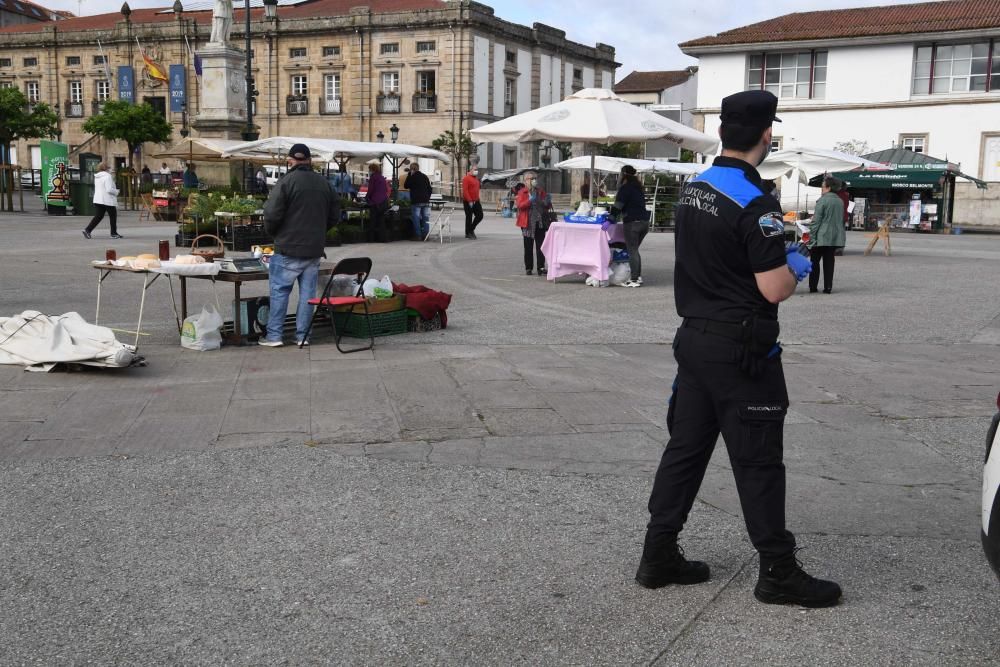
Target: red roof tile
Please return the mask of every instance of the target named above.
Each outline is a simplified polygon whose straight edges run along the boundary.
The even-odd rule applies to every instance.
[[[887,6],[794,13],[679,44],[682,50],[689,48],[774,42],[800,41],[856,37],[900,35],[1000,28],[1000,0],[946,0],[935,2]]]
[[[449,4],[444,0],[311,0],[298,5],[287,7],[279,7],[279,17],[285,20],[294,19],[346,15],[351,8],[367,6],[375,13],[392,13],[446,8]],[[119,22],[124,20],[119,12],[103,14],[66,19],[56,23],[38,23],[12,26],[2,29],[0,33],[20,33],[40,31],[57,25],[60,32],[83,30],[110,30]],[[133,24],[154,24],[174,21],[175,17],[169,7],[146,9],[132,9],[131,20]],[[184,12],[184,18],[206,25],[211,23],[211,11]],[[236,8],[234,19],[234,28],[239,29],[243,12],[240,8]],[[263,17],[263,8],[251,9],[251,16],[256,20]]]
[[[619,93],[659,92],[680,84],[688,80],[693,73],[688,70],[677,70],[673,71],[634,71],[614,85],[614,92]]]

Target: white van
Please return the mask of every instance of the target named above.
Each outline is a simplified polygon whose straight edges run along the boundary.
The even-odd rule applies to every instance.
[[[273,187],[278,181],[288,170],[286,166],[268,165],[264,165],[264,168],[266,176],[266,183],[268,188]]]

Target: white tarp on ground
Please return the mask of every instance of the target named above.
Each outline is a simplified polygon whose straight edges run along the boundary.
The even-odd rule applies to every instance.
[[[12,317],[0,317],[0,364],[22,365],[29,371],[50,371],[57,363],[72,363],[100,367],[126,367],[133,363],[135,356],[134,348],[117,341],[111,329],[88,323],[78,313],[72,312],[59,316],[48,316],[36,311],[28,310]]]

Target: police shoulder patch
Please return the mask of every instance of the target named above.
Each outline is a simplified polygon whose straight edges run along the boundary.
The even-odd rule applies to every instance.
[[[784,222],[780,213],[774,212],[770,212],[760,217],[758,223],[762,232],[763,236],[767,238],[782,235],[784,232]]]

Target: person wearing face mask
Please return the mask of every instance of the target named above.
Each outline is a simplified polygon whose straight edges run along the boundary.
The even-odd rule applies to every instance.
[[[642,587],[657,588],[671,584],[697,584],[711,578],[706,563],[687,560],[677,541],[697,494],[720,432],[725,442],[750,538],[759,555],[759,577],[753,594],[762,603],[825,607],[840,603],[841,586],[808,575],[796,557],[796,538],[785,527],[785,469],[783,463],[783,424],[789,404],[778,339],[778,304],[791,296],[811,270],[810,261],[793,245],[786,248],[780,202],[764,191],[756,167],[769,152],[778,98],[769,92],[757,90],[737,93],[722,100],[720,135],[723,151],[710,168],[687,184],[677,203],[675,223],[675,303],[682,322],[672,342],[678,369],[667,411],[668,442],[657,470],[648,505],[650,516],[636,580]]]
[[[535,174],[530,173],[525,176],[525,185],[519,190],[515,200],[515,205],[518,211],[516,226],[521,227],[524,245],[524,263],[527,276],[532,274],[533,260],[537,262],[537,274],[542,275],[547,273],[545,258],[542,249],[548,224],[549,211],[552,207],[550,195],[537,184],[537,178]]]
[[[465,235],[467,239],[476,240],[475,229],[482,220],[484,215],[480,199],[480,182],[478,178],[478,168],[473,164],[462,180],[462,194],[465,217]]]

